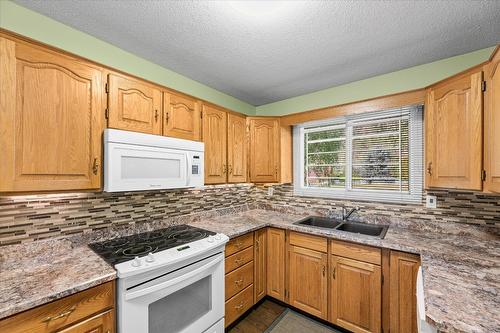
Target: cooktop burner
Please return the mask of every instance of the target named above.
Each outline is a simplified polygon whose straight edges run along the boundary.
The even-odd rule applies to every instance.
[[[130,260],[138,256],[140,257],[148,254],[157,252],[215,235],[216,233],[206,230],[186,225],[179,225],[171,227],[124,237],[113,239],[106,241],[89,244],[89,247],[102,257],[109,263],[113,265]]]

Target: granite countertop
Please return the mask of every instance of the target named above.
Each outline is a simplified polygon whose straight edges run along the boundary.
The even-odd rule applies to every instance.
[[[271,226],[369,245],[420,254],[423,268],[425,298],[427,319],[442,332],[500,332],[500,237],[496,234],[488,233],[478,228],[453,224],[448,225],[444,233],[441,227],[434,228],[427,226],[413,229],[392,224],[384,239],[325,229],[294,225],[293,223],[313,212],[282,212],[259,209],[227,210],[199,213],[116,230],[110,230],[62,239],[54,239],[10,246],[0,247],[0,318],[8,316],[116,278],[114,269],[86,246],[89,242],[111,238],[123,235],[162,228],[174,224],[186,223],[213,231],[223,233],[232,238],[266,226]]]

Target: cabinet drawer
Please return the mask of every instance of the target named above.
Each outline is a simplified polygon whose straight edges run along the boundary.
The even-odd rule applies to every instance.
[[[226,257],[246,248],[253,245],[253,232],[238,237],[229,241],[226,246],[225,249],[225,255]]]
[[[252,283],[251,285],[230,299],[225,303],[225,326],[227,327],[237,319],[244,313],[253,306],[253,300],[254,288]]]
[[[225,272],[226,274],[240,267],[253,260],[254,256],[254,248],[255,247],[251,246],[230,256],[226,257],[225,262]]]
[[[366,262],[378,265],[381,265],[381,249],[379,248],[364,245],[332,240],[331,243],[331,248],[332,254],[344,257]]]
[[[252,261],[228,274],[225,277],[225,298],[226,300],[230,298],[248,286],[253,283],[253,270],[254,266]]]
[[[45,333],[52,332],[61,328],[108,309],[114,307],[115,296],[114,281],[112,281],[86,290],[50,303],[46,304],[10,317],[0,321],[0,332],[19,333],[26,333],[30,332]]]
[[[309,249],[317,251],[326,253],[328,248],[327,243],[327,239],[323,237],[315,236],[307,234],[294,232],[290,232],[290,244]]]

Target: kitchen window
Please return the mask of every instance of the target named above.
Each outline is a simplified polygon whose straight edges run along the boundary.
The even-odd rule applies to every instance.
[[[401,108],[367,113],[331,119],[327,121],[311,122],[295,126],[294,131],[294,161],[298,161],[294,166],[294,191],[296,195],[394,202],[420,203],[422,199],[423,175],[423,143],[422,106],[410,106]]]

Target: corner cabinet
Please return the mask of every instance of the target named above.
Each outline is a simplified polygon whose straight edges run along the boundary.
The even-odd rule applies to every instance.
[[[482,190],[483,112],[482,81],[482,71],[460,75],[437,84],[428,89],[427,94],[425,119],[426,135],[425,145],[426,149],[426,188],[454,188],[474,190]]]
[[[489,64],[485,66],[484,73],[486,85],[485,100],[485,114],[484,118],[485,132],[485,137],[484,141],[485,147],[484,155],[485,161],[485,175],[484,190],[488,192],[493,192],[500,193],[500,52],[498,47],[497,51]]]
[[[183,95],[167,92],[163,92],[164,116],[163,134],[167,136],[190,140],[199,141],[201,138],[201,121],[200,102],[193,98]]]
[[[280,156],[280,142],[279,119],[266,117],[253,117],[249,119],[250,155],[250,181],[259,183],[272,182],[276,182],[279,180]]]
[[[161,135],[162,131],[161,111],[162,109],[162,97],[160,89],[152,85],[142,81],[116,74],[109,74],[107,87],[108,93],[108,126],[111,128]]]
[[[0,37],[0,99],[1,103],[0,118],[0,192],[53,191],[99,189],[101,185],[101,140],[104,118],[102,74],[100,69],[84,63],[77,59],[40,47]]]

